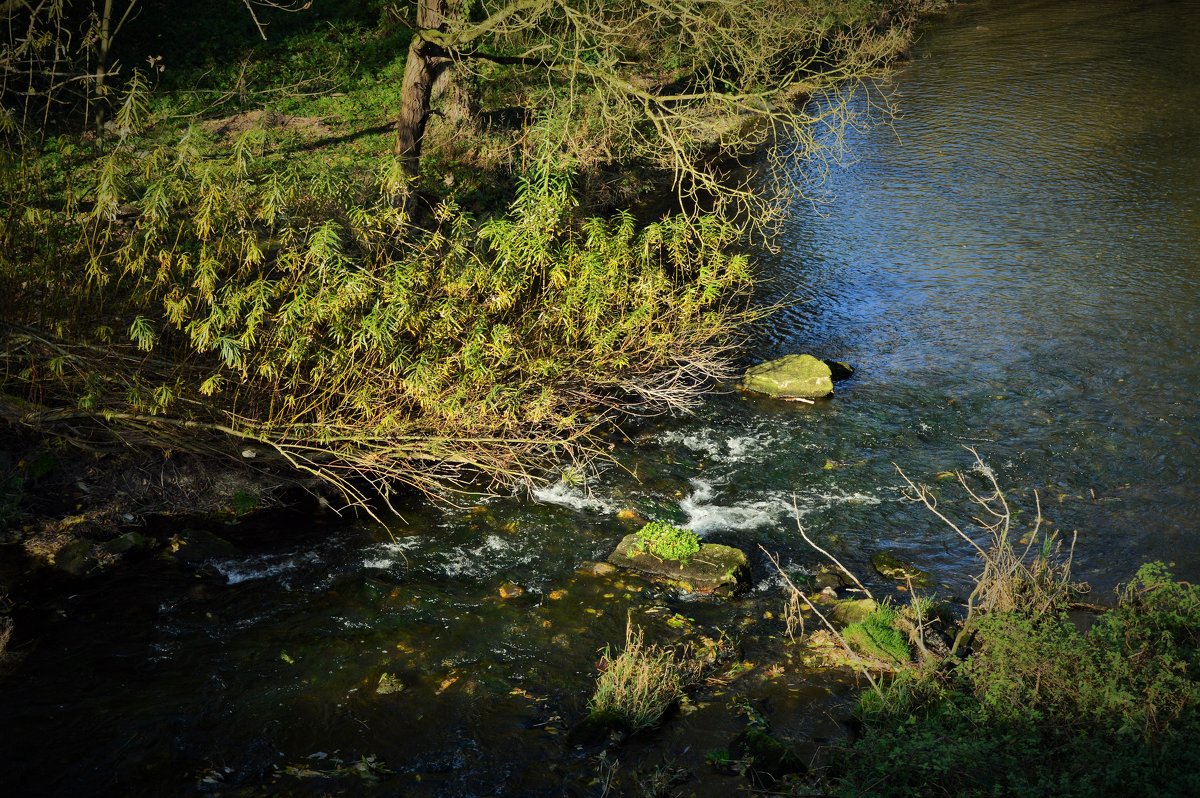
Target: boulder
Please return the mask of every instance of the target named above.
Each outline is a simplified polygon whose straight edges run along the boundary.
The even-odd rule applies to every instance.
[[[747,370],[741,384],[744,389],[780,399],[812,399],[824,397],[834,393],[831,368],[820,360],[810,355],[797,355],[788,355],[782,358],[757,365]]]
[[[213,559],[225,559],[239,556],[239,550],[227,540],[205,530],[199,529],[185,529],[172,538],[166,550],[167,556],[172,557],[182,564],[195,567]]]
[[[706,595],[733,596],[749,585],[749,570],[747,556],[739,549],[719,544],[703,543],[699,552],[686,561],[662,559],[645,550],[643,542],[635,533],[624,537],[607,560],[614,565],[638,572],[654,581],[677,588],[685,592]]]

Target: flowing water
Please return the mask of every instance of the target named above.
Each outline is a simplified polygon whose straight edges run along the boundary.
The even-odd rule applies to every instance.
[[[585,482],[459,509],[406,505],[394,539],[372,525],[322,527],[297,516],[264,517],[251,526],[209,529],[235,543],[197,561],[159,551],[19,613],[19,629],[34,640],[19,671],[3,683],[1,776],[13,795],[332,794],[437,795],[601,795],[605,767],[596,746],[580,745],[567,732],[585,712],[599,648],[621,642],[627,614],[658,637],[742,629],[742,653],[755,667],[728,687],[705,690],[651,739],[606,752],[627,770],[671,761],[695,773],[689,790],[727,796],[742,782],[701,777],[704,750],[727,747],[738,728],[722,691],[752,695],[784,738],[814,741],[839,733],[827,714],[845,698],[846,687],[787,663],[769,675],[761,666],[779,654],[778,627],[762,615],[779,609],[778,584],[756,556],[757,587],[745,598],[719,604],[679,600],[632,578],[580,575],[579,564],[603,557],[635,523],[616,518],[622,508],[685,524],[711,540],[776,551],[797,574],[818,564],[795,524],[882,591],[895,589],[871,571],[870,554],[886,549],[932,573],[942,596],[962,595],[974,565],[964,543],[900,495],[896,463],[917,480],[937,485],[946,511],[964,510],[940,472],[971,467],[974,446],[1030,520],[1035,489],[1051,527],[1078,535],[1076,570],[1101,600],[1143,560],[1164,559],[1184,578],[1200,578],[1197,530],[1200,345],[1200,3],[1162,0],[1039,1],[975,3],[930,24],[891,88],[899,119],[849,137],[853,162],[830,175],[824,205],[799,204],[783,232],[779,254],[763,257],[764,301],[792,302],[754,332],[750,361],[802,350],[854,363],[859,369],[830,402],[784,406],[733,393],[713,396],[692,418],[651,420],[629,427],[611,465]],[[398,693],[376,691],[385,672],[404,685]],[[498,588],[511,579],[526,592],[503,600]]]

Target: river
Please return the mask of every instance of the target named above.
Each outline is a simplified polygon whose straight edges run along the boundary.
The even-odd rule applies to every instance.
[[[779,583],[756,556],[754,591],[730,603],[687,602],[632,579],[577,574],[580,563],[601,558],[636,524],[616,517],[623,508],[687,525],[711,540],[776,551],[797,577],[821,561],[797,534],[796,522],[880,592],[897,588],[872,572],[869,556],[885,549],[931,572],[939,596],[962,596],[975,566],[967,546],[902,494],[895,466],[936,488],[948,513],[968,512],[940,472],[971,467],[974,446],[1029,521],[1037,492],[1050,527],[1078,537],[1074,569],[1101,602],[1145,560],[1167,560],[1181,578],[1200,579],[1195,511],[1200,502],[1200,405],[1193,394],[1200,374],[1200,3],[1162,0],[996,1],[966,5],[929,24],[888,88],[900,116],[849,136],[850,162],[829,174],[823,203],[798,202],[773,253],[761,256],[762,301],[790,303],[753,331],[747,363],[801,350],[855,364],[857,372],[831,400],[812,406],[774,404],[732,392],[713,395],[694,416],[631,422],[608,464],[583,482],[454,509],[407,501],[389,533],[374,524],[321,526],[286,512],[211,531],[232,540],[236,550],[191,563],[160,553],[84,581],[18,620],[37,637],[0,701],[5,753],[0,772],[12,795],[366,794],[436,796],[600,795],[607,761],[644,774],[666,765],[691,771],[690,792],[727,796],[740,782],[705,771],[704,751],[727,746],[739,727],[727,706],[734,694],[758,700],[780,736],[813,744],[839,733],[831,708],[844,707],[851,685],[785,661],[768,674],[764,666],[779,656]],[[604,750],[564,741],[586,709],[599,649],[621,641],[627,616],[664,639],[688,631],[738,630],[748,675],[703,691],[651,738]],[[376,692],[384,673],[404,686],[398,693]],[[520,584],[523,596],[500,598],[506,580]]]

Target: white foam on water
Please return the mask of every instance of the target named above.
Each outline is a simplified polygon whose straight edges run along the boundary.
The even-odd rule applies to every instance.
[[[503,538],[497,535],[489,535],[481,542],[472,546],[463,546],[440,553],[440,570],[449,577],[480,577],[492,575],[519,566],[533,562],[535,554],[525,541]]]
[[[880,497],[861,492],[830,491],[796,495],[779,491],[765,492],[761,498],[728,504],[718,503],[716,486],[712,482],[700,479],[692,479],[693,491],[680,501],[679,506],[688,519],[684,526],[702,536],[710,532],[725,530],[747,530],[782,525],[816,512],[828,510],[841,505],[879,505],[883,501]]]
[[[827,510],[839,505],[879,505],[884,500],[877,496],[861,492],[835,491],[796,495],[796,501],[801,517],[813,512]]]
[[[591,492],[559,481],[555,484],[538,488],[532,492],[533,498],[542,503],[564,507],[578,511],[584,511],[608,513],[615,513],[617,509],[615,505],[595,495]]]
[[[387,542],[381,543],[364,550],[364,557],[361,563],[363,568],[386,570],[398,564],[407,564],[406,552],[418,546],[421,542],[421,537],[413,535]]]
[[[680,445],[715,462],[728,463],[737,463],[753,459],[782,442],[772,430],[761,430],[732,435],[717,429],[707,427],[699,430],[686,432],[677,430],[667,431],[658,436],[659,443]]]
[[[211,566],[226,579],[228,584],[232,585],[253,580],[276,577],[296,570],[305,565],[318,562],[320,557],[314,552],[272,555],[264,555],[247,559],[214,560],[210,562]]]
[[[772,593],[785,590],[787,583],[782,574],[778,570],[772,569],[764,578],[756,582],[752,588],[755,592]],[[784,572],[793,583],[800,583],[813,573],[811,571],[791,561],[781,563]]]
[[[688,518],[684,526],[702,536],[712,531],[729,530],[746,530],[774,526],[789,517],[792,513],[790,498],[778,493],[768,493],[762,499],[726,505],[713,503],[716,491],[712,483],[699,479],[692,479],[693,492],[680,501],[680,507]]]

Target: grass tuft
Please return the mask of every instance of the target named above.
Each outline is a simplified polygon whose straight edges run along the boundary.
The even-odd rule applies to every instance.
[[[606,646],[601,658],[599,675],[589,708],[592,717],[606,719],[633,732],[656,726],[664,715],[683,694],[691,679],[693,669],[688,657],[672,649],[645,643],[643,630],[628,622],[626,629],[624,648],[616,655]]]

